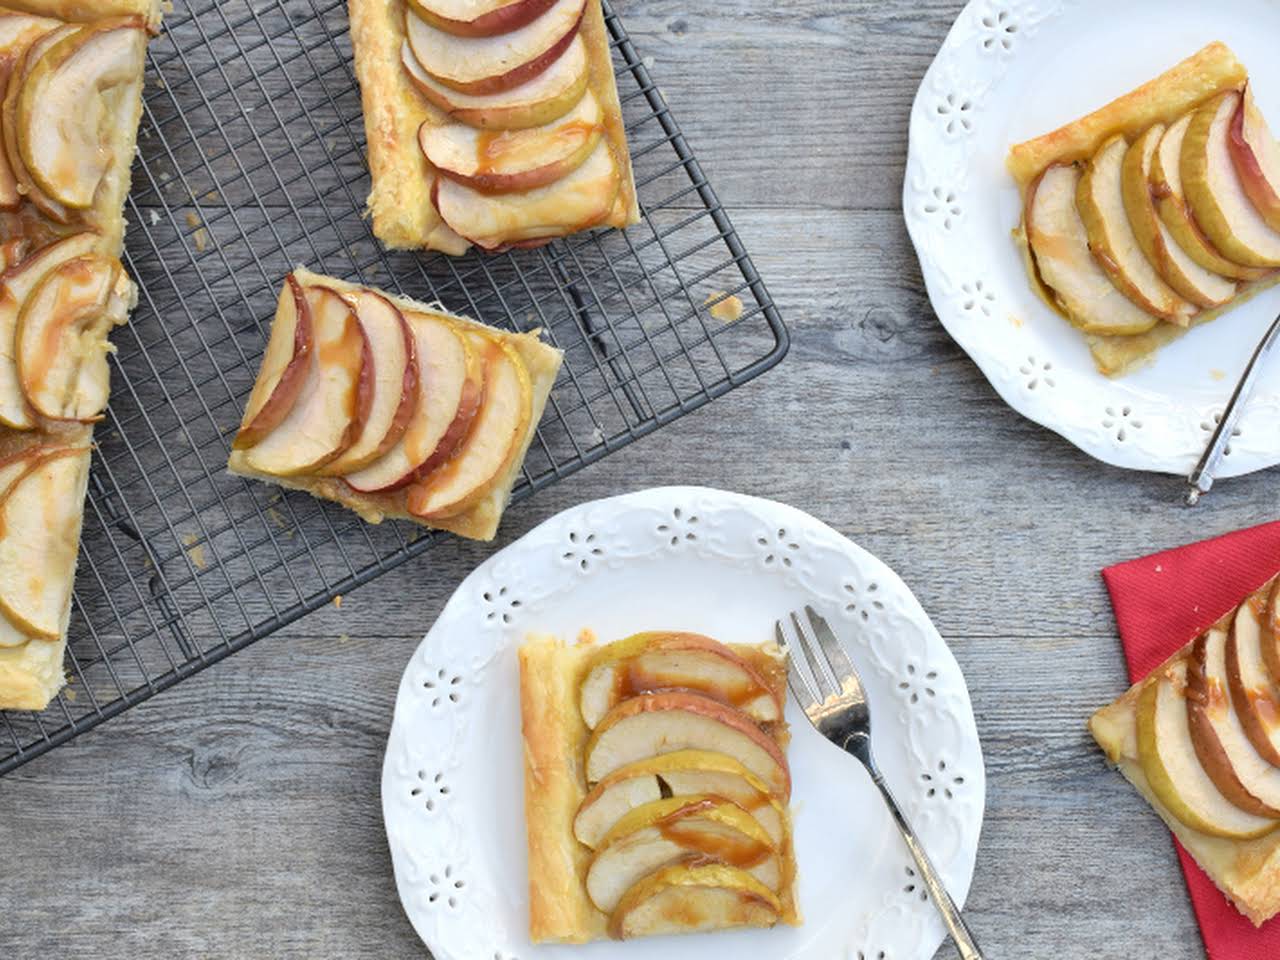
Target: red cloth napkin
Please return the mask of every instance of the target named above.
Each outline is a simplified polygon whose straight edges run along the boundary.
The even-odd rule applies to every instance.
[[[1110,593],[1132,681],[1136,682],[1231,610],[1280,571],[1280,521],[1112,566],[1102,572]],[[1210,960],[1275,960],[1280,957],[1280,916],[1258,929],[1233,906],[1175,839],[1186,882]]]

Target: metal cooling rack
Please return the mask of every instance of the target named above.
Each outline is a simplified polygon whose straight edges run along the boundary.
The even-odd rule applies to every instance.
[[[762,282],[620,22],[605,3],[644,221],[630,230],[587,233],[538,250],[458,259],[387,253],[374,239],[362,214],[368,187],[362,118],[343,0],[194,0],[180,4],[151,45],[125,261],[143,293],[130,325],[116,334],[111,409],[99,429],[70,631],[67,690],[43,714],[0,713],[0,775],[26,762],[430,548],[437,536],[400,523],[369,526],[342,509],[230,476],[222,468],[265,342],[279,285],[293,264],[399,291],[514,329],[542,328],[567,357],[514,495],[520,500],[723,394],[779,362],[787,350],[787,333]],[[729,325],[708,315],[706,298],[720,292],[740,295],[748,309]]]

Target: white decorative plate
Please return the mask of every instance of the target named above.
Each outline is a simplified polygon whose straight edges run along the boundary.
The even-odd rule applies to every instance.
[[[909,155],[904,187],[904,210],[934,309],[951,335],[970,355],[1004,399],[1021,414],[1056,431],[1094,457],[1117,466],[1186,475],[1194,467],[1243,367],[1280,305],[1280,291],[1271,290],[1160,351],[1152,365],[1117,381],[1097,373],[1082,337],[1033,294],[1010,232],[1019,221],[1019,196],[1003,162],[1010,145],[1054,129],[1154,77],[1215,38],[1227,42],[1250,69],[1258,101],[1275,128],[1280,126],[1280,59],[1275,56],[1275,38],[1280,36],[1280,4],[1270,0],[1218,0],[1213,3],[1127,0],[971,0],[960,15],[920,86],[911,115]],[[1280,371],[1272,369],[1247,410],[1219,475],[1240,475],[1280,463]]]
[[[460,585],[403,674],[383,770],[383,810],[399,895],[412,923],[437,960],[701,960],[710,954],[766,960],[928,960],[944,933],[878,795],[861,768],[816,734],[791,703],[791,758],[802,927],[578,946],[532,946],[528,940],[523,779],[516,650],[528,632],[550,632],[571,639],[588,627],[604,641],[644,629],[682,628],[744,643],[770,640],[777,615],[808,602],[829,619],[861,670],[873,707],[875,747],[884,772],[959,902],[969,890],[984,807],[984,768],[968,693],[955,659],[909,590],[890,569],[827,526],[789,506],[708,489],[675,486],[589,503],[552,518],[484,563]]]

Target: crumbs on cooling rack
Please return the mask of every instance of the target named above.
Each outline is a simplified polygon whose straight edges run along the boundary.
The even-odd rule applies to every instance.
[[[204,544],[199,541],[199,537],[193,533],[183,534],[182,540],[189,558],[194,566],[201,570],[206,569],[207,565]]]
[[[342,606],[343,602],[343,596],[339,594],[335,595],[332,601],[334,607],[340,610]]]
[[[744,311],[743,301],[735,295],[730,295],[723,291],[716,291],[707,297],[704,303],[712,317],[725,323],[730,323],[740,319]]]
[[[577,641],[580,644],[594,644],[598,638],[596,633],[590,628],[584,627],[578,632]]]

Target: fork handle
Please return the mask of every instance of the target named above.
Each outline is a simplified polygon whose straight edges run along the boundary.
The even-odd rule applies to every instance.
[[[868,765],[868,771],[879,790],[904,840],[916,863],[922,880],[933,902],[941,914],[945,924],[963,960],[983,960],[983,956],[957,907],[900,808],[895,798],[877,768]]]

